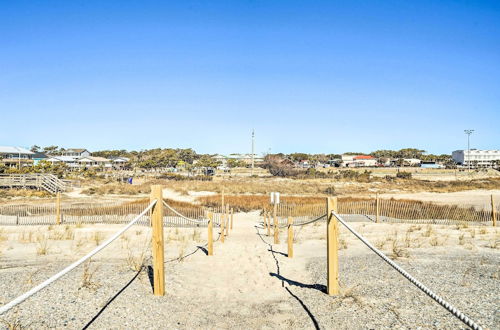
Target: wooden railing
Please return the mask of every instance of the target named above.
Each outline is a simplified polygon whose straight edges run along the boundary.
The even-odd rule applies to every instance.
[[[0,174],[0,188],[13,188],[34,189],[45,190],[49,192],[54,194],[58,192],[65,191],[67,187],[65,183],[52,174]]]

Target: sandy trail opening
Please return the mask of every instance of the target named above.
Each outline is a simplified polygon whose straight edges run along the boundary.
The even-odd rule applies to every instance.
[[[214,257],[207,257],[202,252],[183,266],[191,268],[192,272],[199,272],[203,273],[202,279],[193,276],[185,279],[186,288],[191,288],[201,294],[210,295],[218,300],[226,300],[243,301],[253,303],[260,303],[265,300],[281,299],[287,295],[283,288],[283,281],[280,277],[280,266],[292,264],[286,254],[286,233],[281,235],[281,244],[274,245],[272,236],[267,237],[258,222],[259,217],[257,212],[242,214],[236,214],[233,229],[226,238],[225,243],[221,243],[220,238],[214,245]],[[293,275],[303,268],[304,264],[298,259],[293,262],[293,267],[287,275]],[[220,228],[216,228],[214,232],[214,238],[219,237]],[[201,279],[203,284],[199,285]]]

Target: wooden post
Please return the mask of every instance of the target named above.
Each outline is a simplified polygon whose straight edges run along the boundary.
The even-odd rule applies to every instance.
[[[214,213],[210,212],[208,214],[208,245],[207,243],[208,256],[212,256],[213,254],[213,214]]]
[[[59,192],[57,192],[56,197],[56,223],[57,225],[61,224],[61,193]]]
[[[493,195],[491,195],[491,199],[492,215],[492,223],[493,227],[496,227],[496,211],[494,201]]]
[[[376,223],[379,223],[379,196],[377,192],[376,197]]]
[[[332,211],[337,212],[337,197],[328,197],[327,200],[327,291],[329,296],[337,295],[339,294],[338,271],[338,221],[334,215],[333,217]]]
[[[233,228],[233,222],[234,210],[235,209],[231,208],[231,213],[230,218],[231,216],[230,227],[232,231]]]
[[[224,188],[222,188],[221,204],[222,210],[224,210],[225,202],[225,195]]]
[[[222,210],[221,217],[220,225],[221,227],[221,236],[220,238],[222,243],[224,243],[225,239],[225,219],[223,211]]]
[[[226,229],[225,227],[226,231],[226,236],[230,235],[229,234],[229,226],[230,228],[229,219],[229,205],[226,205],[225,211],[226,225]]]
[[[277,204],[274,204],[273,212],[274,224],[274,244],[279,244],[279,232],[277,216]]]
[[[155,296],[164,296],[165,292],[164,273],[164,255],[163,220],[163,208],[162,185],[151,185],[151,192],[150,201],[157,201],[151,212],[152,234],[152,247],[153,265],[154,285],[153,290]]]
[[[292,258],[293,256],[293,218],[289,216],[288,219],[288,255],[287,253],[288,258]]]

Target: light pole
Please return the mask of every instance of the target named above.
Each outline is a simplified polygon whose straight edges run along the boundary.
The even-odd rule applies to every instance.
[[[465,132],[463,133],[467,134],[467,140],[468,156],[467,154],[468,162],[467,160],[468,166],[468,172],[470,172],[471,165],[470,152],[470,135],[475,131],[472,129],[468,129],[463,131]]]

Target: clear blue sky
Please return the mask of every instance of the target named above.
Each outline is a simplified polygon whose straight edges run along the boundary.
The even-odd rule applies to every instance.
[[[0,145],[53,145],[99,149],[141,149],[157,147],[191,147],[201,153],[249,152],[251,129],[256,128],[256,151],[328,153],[416,147],[435,153],[447,153],[466,146],[465,128],[477,129],[471,140],[476,148],[500,148],[500,1],[114,1],[0,1]]]

